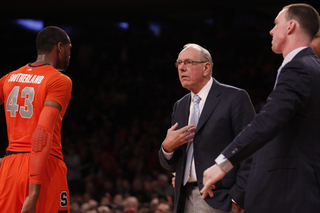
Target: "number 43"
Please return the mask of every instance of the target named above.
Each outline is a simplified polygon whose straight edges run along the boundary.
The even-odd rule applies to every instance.
[[[34,99],[34,88],[32,87],[25,87],[21,92],[21,98],[25,98],[24,106],[20,106],[20,110],[19,111],[19,106],[17,103],[20,86],[15,86],[11,91],[9,95],[8,99],[6,103],[6,110],[11,112],[10,113],[11,117],[16,117],[16,113],[18,110],[22,118],[31,118],[33,114],[33,107],[32,103]]]

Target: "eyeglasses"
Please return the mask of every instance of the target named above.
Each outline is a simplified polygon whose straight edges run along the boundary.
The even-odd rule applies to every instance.
[[[175,64],[176,68],[177,67],[182,64],[183,64],[188,67],[189,67],[197,63],[205,63],[208,61],[195,61],[189,60],[186,60],[182,61],[176,61]]]

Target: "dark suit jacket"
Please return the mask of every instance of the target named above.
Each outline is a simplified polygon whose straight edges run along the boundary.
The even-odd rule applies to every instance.
[[[254,156],[252,168],[248,182],[245,206],[246,213],[289,213],[302,212],[307,213],[320,211],[320,61],[311,48],[306,48],[298,53],[292,60],[283,67],[278,79],[276,87],[269,96],[266,104],[252,122],[235,140],[223,153],[231,162],[233,166],[262,147]]]
[[[213,165],[215,159],[219,154],[234,138],[238,133],[248,125],[253,118],[255,114],[252,104],[248,95],[245,91],[231,86],[221,84],[213,78],[213,84],[210,90],[201,114],[199,120],[194,138],[194,158],[198,185],[201,190],[202,187],[203,173],[208,167]],[[226,211],[231,211],[231,198],[235,200],[240,206],[243,206],[246,182],[252,159],[248,157],[248,160],[244,161],[241,165],[234,168],[220,181],[215,185],[217,190],[214,190],[214,198],[207,197],[205,200],[210,206],[216,209],[220,209]],[[182,186],[186,154],[186,150],[187,144],[186,144],[175,149],[173,157],[169,161],[165,158],[160,148],[159,154],[160,162],[163,167],[176,173],[175,186],[175,202],[174,208],[176,213],[181,212],[181,208],[184,202],[185,197],[184,188]],[[178,129],[188,125],[189,111],[191,98],[191,94],[189,93],[175,103],[172,116],[172,125],[178,122]]]

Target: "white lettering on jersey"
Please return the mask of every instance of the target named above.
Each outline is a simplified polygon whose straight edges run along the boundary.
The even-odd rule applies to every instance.
[[[44,76],[39,75],[27,74],[23,74],[20,73],[16,74],[12,74],[9,79],[8,82],[12,82],[27,83],[40,84],[44,77]]]

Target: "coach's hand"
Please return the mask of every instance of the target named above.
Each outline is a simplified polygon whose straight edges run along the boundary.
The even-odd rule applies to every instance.
[[[22,208],[21,213],[35,213],[36,211],[36,207],[37,201],[39,197],[39,194],[41,185],[38,184],[34,184],[30,183],[29,186],[29,194],[24,203]]]
[[[168,129],[166,137],[162,144],[163,150],[170,153],[174,151],[174,149],[182,145],[193,141],[193,138],[195,134],[195,131],[194,124],[192,124],[185,126],[180,129],[175,129],[178,127],[178,123],[176,123],[169,129]]]

